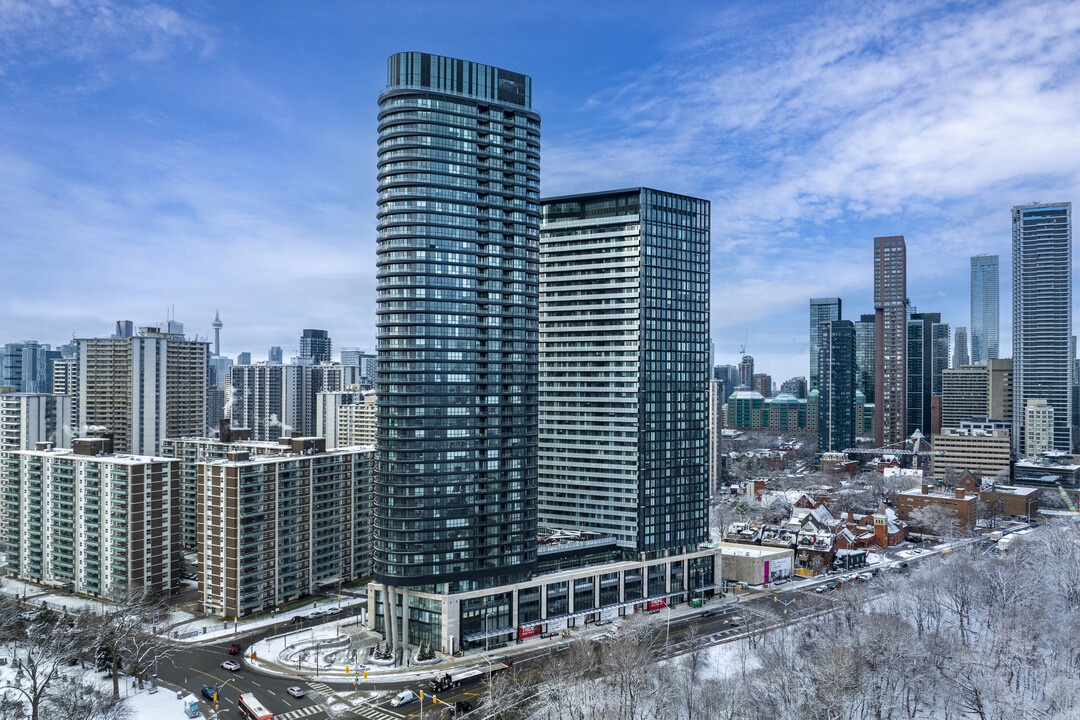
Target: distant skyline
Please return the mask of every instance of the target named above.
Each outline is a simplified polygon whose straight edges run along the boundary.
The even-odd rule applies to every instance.
[[[809,373],[808,300],[841,296],[846,320],[871,312],[873,236],[906,236],[910,300],[956,327],[969,323],[969,256],[985,253],[1000,255],[1001,303],[1010,304],[1010,207],[1031,202],[1071,202],[1080,198],[1080,4],[1064,2],[753,3],[549,3],[539,4],[398,2],[393,13],[371,2],[219,4],[198,0],[172,5],[94,2],[0,4],[0,233],[4,272],[0,288],[0,343],[32,339],[59,345],[73,336],[110,335],[118,318],[144,325],[164,321],[168,306],[189,333],[211,338],[214,311],[222,312],[222,353],[264,359],[270,345],[295,355],[303,328],[327,329],[335,345],[375,349],[376,97],[385,84],[386,57],[401,50],[422,50],[492,64],[532,76],[535,107],[542,113],[541,194],[547,196],[644,186],[706,198],[713,204],[712,333],[716,363],[738,365],[741,344],[777,382]],[[1010,313],[1002,311],[1000,345],[1011,348]]]

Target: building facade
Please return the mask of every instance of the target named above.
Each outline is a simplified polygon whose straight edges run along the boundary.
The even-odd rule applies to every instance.
[[[708,384],[709,390],[708,419],[708,452],[709,474],[709,497],[714,497],[722,481],[723,469],[723,410],[724,406],[723,387],[723,380],[710,380]]]
[[[300,358],[315,363],[332,363],[332,341],[327,331],[319,329],[303,329],[300,341]]]
[[[942,433],[932,436],[932,444],[935,451],[943,451],[945,455],[936,455],[931,457],[931,473],[936,480],[945,480],[948,472],[961,473],[970,472],[977,478],[994,477],[1002,473],[1007,477],[1010,469],[1011,447],[1009,426],[1003,423],[991,423],[989,427],[981,423],[961,422],[958,427],[943,428]]]
[[[875,397],[875,314],[864,314],[854,323],[856,336],[856,377],[858,390],[863,393],[867,403],[874,404]]]
[[[739,377],[739,385],[749,389],[753,389],[754,365],[754,358],[750,355],[743,354],[738,367]]]
[[[149,590],[166,597],[180,582],[181,553],[179,539],[179,480],[177,463],[167,458],[111,454],[107,439],[75,439],[73,450],[52,448],[43,442],[36,449],[6,453],[0,461],[4,507],[3,535],[9,576],[34,582],[65,585],[76,593],[122,600],[130,588]]]
[[[821,374],[818,384],[818,452],[839,452],[855,446],[856,427],[855,416],[856,374],[854,324],[850,321],[836,320],[823,324],[824,332],[821,338],[819,368]]]
[[[250,429],[253,440],[275,442],[279,437],[289,435],[295,429],[300,431],[303,415],[302,365],[260,365],[236,365],[230,368],[227,408],[226,414],[233,427]]]
[[[708,451],[707,424],[709,241],[709,203],[704,200],[643,188],[544,199],[541,236],[540,415],[540,523],[554,528],[598,530],[616,536],[619,546],[632,553],[656,553],[694,547],[707,538]]]
[[[278,442],[251,441],[246,430],[237,432],[230,430],[216,438],[197,437],[187,438],[169,438],[162,442],[162,454],[177,461],[179,466],[180,520],[180,540],[183,547],[194,550],[198,548],[198,520],[199,516],[198,463],[225,458],[231,453],[242,451],[253,457],[267,455],[276,456],[290,452],[289,446],[283,446]]]
[[[970,258],[971,276],[970,285],[971,349],[971,364],[979,364],[989,359],[999,359],[999,257],[995,255],[979,255]]]
[[[906,440],[907,400],[908,392],[907,381],[906,244],[903,236],[874,237],[875,370],[874,419],[874,441],[878,447],[899,445]]]
[[[79,339],[78,415],[77,426],[111,434],[115,452],[152,456],[160,454],[160,442],[168,437],[203,436],[206,432],[209,343],[204,341],[186,340],[182,334],[164,332],[152,327],[145,327],[129,338],[101,338]]]
[[[1030,456],[1024,443],[1028,437],[1025,425],[1026,410],[1031,399],[1045,399],[1054,412],[1053,448],[1067,452],[1071,450],[1070,422],[1072,413],[1070,342],[1072,332],[1071,203],[1020,205],[1013,208],[1012,273],[1013,317],[1012,321],[1013,365],[1013,438],[1018,454]]]
[[[948,367],[949,355],[948,325],[941,323],[940,313],[923,313],[911,312],[907,324],[907,356],[906,360],[907,390],[907,432],[910,436],[916,429],[928,436],[932,433],[933,397],[941,394],[942,372]]]
[[[225,458],[198,463],[198,496],[204,499],[199,511],[200,612],[220,617],[241,617],[275,608],[321,589],[334,589],[370,574],[373,448],[355,448],[327,451],[321,438],[280,438],[281,445],[289,450],[288,455],[252,457],[244,450],[232,450]]]
[[[1012,424],[1012,359],[991,359],[980,365],[969,365],[944,371],[942,375],[942,428],[957,428],[964,421],[981,418]]]
[[[810,360],[809,390],[820,389],[819,365],[824,335],[823,323],[831,322],[842,319],[842,300],[838,297],[832,298],[810,298],[809,336],[810,340],[809,354]]]
[[[1024,427],[1026,435],[1024,445],[1026,456],[1030,458],[1037,457],[1046,452],[1055,448],[1055,409],[1042,398],[1032,398],[1027,401],[1025,412],[1025,422]]]
[[[346,447],[360,445],[377,445],[377,423],[378,397],[374,390],[365,391],[362,400],[353,403],[340,406],[337,411],[336,447]]]
[[[531,79],[525,75],[477,63],[418,52],[402,52],[389,57],[387,85],[379,97],[377,343],[379,381],[378,442],[380,448],[375,489],[374,592],[385,589],[393,617],[409,618],[410,588],[424,587],[448,595],[527,580],[536,567],[537,362],[540,117],[531,107]],[[400,648],[401,634],[391,622],[387,639]]]
[[[0,393],[0,452],[18,450],[34,450],[40,442],[48,442],[59,448],[70,448],[72,439],[72,428],[71,397],[66,395],[23,393]]]
[[[967,328],[960,326],[955,329],[954,338],[952,360],[951,368],[959,368],[971,364],[968,348],[968,341]]]

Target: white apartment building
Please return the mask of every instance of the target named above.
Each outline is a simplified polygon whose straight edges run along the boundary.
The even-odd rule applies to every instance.
[[[1025,412],[1025,456],[1030,457],[1038,457],[1043,453],[1054,448],[1055,428],[1055,409],[1049,405],[1046,399],[1038,398],[1032,398],[1027,401]]]
[[[144,327],[134,337],[79,339],[78,404],[77,426],[111,434],[116,452],[154,455],[159,453],[161,441],[168,437],[205,436],[208,342],[186,340],[182,334],[163,332],[157,328]]]
[[[51,442],[57,447],[71,447],[72,396],[34,393],[0,393],[0,451],[27,450],[35,449],[38,442]]]

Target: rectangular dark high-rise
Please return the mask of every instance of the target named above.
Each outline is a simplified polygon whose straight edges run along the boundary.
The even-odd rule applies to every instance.
[[[877,446],[900,445],[906,438],[906,401],[907,389],[906,244],[903,236],[874,237],[875,368],[875,442]]]
[[[809,390],[811,391],[819,389],[819,364],[822,346],[822,340],[825,333],[823,323],[839,320],[842,316],[842,300],[838,297],[831,298],[810,298],[809,337],[809,360],[810,364],[809,379]]]
[[[586,528],[611,534],[630,555],[688,550],[708,538],[708,445],[707,428],[709,341],[709,201],[645,188],[546,198],[542,203],[540,357],[540,519],[543,524],[566,529]]]
[[[820,371],[818,405],[818,448],[820,452],[838,452],[855,446],[855,414],[856,368],[855,356],[856,344],[854,322],[841,320],[823,323],[819,364]]]
[[[327,331],[318,329],[304,329],[300,341],[300,358],[308,359],[315,363],[330,363],[332,356],[332,341]]]
[[[537,342],[539,219],[539,114],[531,108],[531,79],[525,75],[473,62],[419,52],[402,52],[389,57],[387,86],[379,96],[377,335],[379,390],[377,433],[379,451],[375,497],[374,580],[394,588],[429,587],[440,593],[457,593],[527,580],[536,564]],[[490,610],[492,626],[509,625],[509,603]],[[435,631],[417,622],[411,641]],[[478,619],[470,615],[464,627],[475,632]]]
[[[862,314],[859,320],[854,322],[856,338],[856,377],[857,389],[863,393],[865,402],[874,405],[876,396],[875,391],[875,314]]]

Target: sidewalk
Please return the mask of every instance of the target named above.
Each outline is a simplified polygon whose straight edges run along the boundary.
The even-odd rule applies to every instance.
[[[384,640],[381,634],[353,625],[355,617],[338,623],[327,623],[302,630],[291,630],[260,641],[244,651],[243,662],[269,674],[328,682],[356,681],[358,689],[366,684],[371,688],[380,681],[408,682],[427,680],[437,674],[503,662],[511,655],[517,656],[551,648],[585,637],[595,637],[611,632],[620,626],[625,616],[599,625],[595,624],[571,629],[565,638],[560,633],[548,638],[535,636],[498,648],[488,650],[472,649],[454,657],[438,654],[438,661],[419,664],[414,660],[417,647],[410,648],[410,662],[400,667],[375,664],[368,659],[368,650]],[[687,602],[648,616],[654,621],[667,623],[700,614],[705,611],[738,603],[740,598],[732,595],[720,600],[713,600],[700,607],[691,607]]]
[[[204,617],[182,622],[164,629],[163,633],[168,634],[180,643],[199,643],[242,636],[253,631],[273,626],[285,622],[290,622],[295,617],[305,617],[317,610],[323,611],[332,607],[366,606],[366,598],[358,596],[347,597],[343,592],[341,600],[317,599],[314,603],[272,615],[252,619],[224,620],[220,618]],[[358,616],[351,616],[339,622],[355,623],[359,620]],[[306,623],[304,630],[311,629],[310,624]]]

